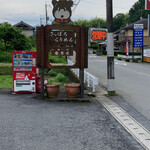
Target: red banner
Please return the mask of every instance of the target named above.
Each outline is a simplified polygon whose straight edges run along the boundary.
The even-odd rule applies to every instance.
[[[146,10],[150,10],[150,0],[145,0],[145,8]]]
[[[126,43],[126,54],[128,57],[129,53],[129,45],[127,41]]]

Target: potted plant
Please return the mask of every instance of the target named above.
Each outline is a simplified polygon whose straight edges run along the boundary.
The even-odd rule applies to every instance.
[[[59,92],[60,83],[51,83],[51,80],[48,80],[48,83],[44,86],[46,86],[46,92],[48,97],[52,98],[53,97],[57,97]]]
[[[66,93],[67,97],[72,98],[74,98],[78,96],[80,84],[78,83],[70,83],[66,84],[63,85],[65,85]]]

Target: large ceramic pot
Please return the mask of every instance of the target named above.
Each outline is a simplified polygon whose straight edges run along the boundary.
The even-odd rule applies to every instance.
[[[63,85],[65,85],[66,93],[67,97],[72,98],[74,98],[78,96],[80,84],[78,83],[70,83],[66,84]]]
[[[48,97],[52,98],[53,97],[57,97],[58,96],[60,83],[49,83],[45,85],[46,87],[46,92]]]

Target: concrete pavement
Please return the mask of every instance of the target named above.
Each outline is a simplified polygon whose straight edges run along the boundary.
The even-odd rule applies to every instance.
[[[85,102],[76,102],[50,101],[45,101],[35,98],[35,95],[23,94],[18,94],[14,95],[8,94],[0,94],[0,150],[53,150],[142,150],[143,148],[108,112],[96,99],[92,99],[89,103]]]

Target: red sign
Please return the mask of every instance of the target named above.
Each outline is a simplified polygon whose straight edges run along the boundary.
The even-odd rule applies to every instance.
[[[106,41],[107,39],[107,30],[95,29],[94,28],[91,32],[91,41],[93,42]]]
[[[129,53],[129,45],[127,41],[126,43],[126,54],[128,57]]]
[[[150,0],[145,0],[145,8],[146,10],[150,10]]]

